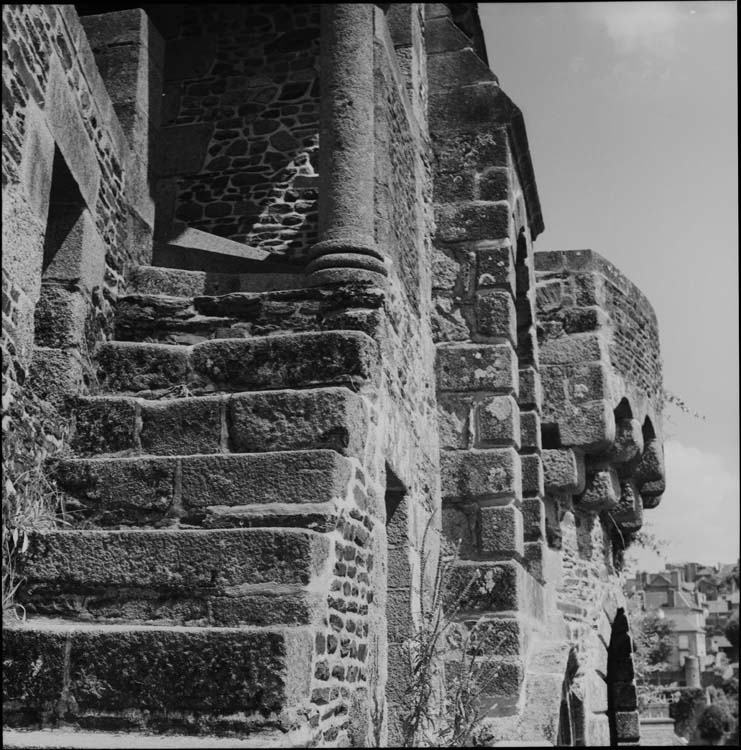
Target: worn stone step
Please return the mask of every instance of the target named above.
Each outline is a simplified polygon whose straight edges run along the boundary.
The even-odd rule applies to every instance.
[[[154,343],[108,342],[101,344],[96,352],[99,386],[103,393],[126,393],[152,398],[179,393],[183,395],[225,391],[269,390],[287,388],[305,388],[328,385],[349,385],[355,389],[379,376],[380,365],[377,343],[364,333],[353,331],[328,331],[319,333],[295,333],[248,339],[224,339],[183,346]]]
[[[304,275],[299,273],[256,273],[240,274],[185,270],[150,266],[138,266],[133,269],[129,279],[128,294],[158,294],[171,296],[190,297],[226,294],[234,292],[262,292],[283,289],[297,289],[303,287]]]
[[[59,462],[55,470],[56,485],[78,503],[67,503],[69,509],[77,507],[73,516],[87,523],[101,526],[154,524],[171,525],[179,523],[203,526],[217,510],[239,513],[254,526],[262,518],[261,525],[283,525],[277,518],[293,511],[297,516],[334,513],[349,493],[353,470],[349,460],[330,450],[315,450],[243,454],[69,459]]]
[[[309,702],[314,636],[313,628],[197,628],[86,624],[36,618],[24,622],[12,621],[4,622],[4,722],[8,726],[36,728],[58,719],[82,729],[124,730],[205,734],[249,733],[263,728],[290,729],[285,720],[296,720],[296,710]]]
[[[371,333],[378,322],[378,312],[384,300],[381,289],[353,287],[329,290],[320,288],[256,292],[235,291],[224,294],[188,297],[136,292],[119,298],[116,309],[115,338],[126,341],[154,340],[170,343],[191,344],[203,340],[271,335],[277,332],[300,332],[326,330],[359,330]]]
[[[139,732],[89,731],[68,728],[36,730],[5,729],[2,736],[3,746],[8,750],[120,750],[125,747],[131,750],[182,750],[186,748],[194,750],[249,750],[267,748],[303,748],[309,746],[312,735],[307,727],[286,731],[263,729],[246,737],[218,736],[199,736],[179,734],[148,734]]]
[[[236,594],[254,585],[306,586],[328,566],[330,543],[326,536],[308,530],[259,528],[255,529],[175,530],[61,530],[34,533],[19,565],[27,583],[59,584],[71,588],[118,586],[170,591],[203,592],[223,595]]]
[[[360,456],[363,450],[368,420],[362,398],[343,386],[299,391],[287,390],[193,397],[165,400],[148,400],[131,397],[109,396],[82,397],[76,402],[74,428],[70,441],[76,455],[127,454],[174,455],[314,449],[331,449],[345,455]]]
[[[25,580],[17,598],[29,612],[80,619],[118,620],[203,626],[226,625],[304,624],[316,619],[325,610],[311,583],[328,573],[331,544],[327,536],[306,530],[261,528],[257,529],[170,530],[66,530],[34,535],[19,567]]]

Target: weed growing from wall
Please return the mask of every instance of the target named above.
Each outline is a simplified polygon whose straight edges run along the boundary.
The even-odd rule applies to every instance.
[[[2,417],[2,600],[4,615],[23,617],[25,613],[16,600],[17,591],[22,582],[18,572],[19,563],[29,544],[30,535],[34,532],[50,530],[60,523],[61,496],[48,477],[49,459],[60,456],[65,452],[68,424],[54,407],[30,393],[29,389],[21,390],[13,375],[10,355],[3,342]]]
[[[463,622],[461,608],[478,582],[478,576],[474,573],[462,590],[454,591],[451,573],[459,559],[457,547],[453,552],[438,558],[432,587],[419,586],[419,623],[403,644],[407,681],[406,697],[400,709],[404,746],[460,747],[472,743],[484,718],[483,696],[489,692],[498,675],[496,659],[501,640],[493,645],[487,631],[488,620],[484,615],[473,622]],[[432,517],[423,534],[421,562],[421,582],[425,581],[431,555],[426,543]]]

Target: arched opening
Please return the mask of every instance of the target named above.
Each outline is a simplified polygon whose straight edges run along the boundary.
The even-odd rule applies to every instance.
[[[642,428],[642,432],[645,446],[648,442],[648,441],[656,438],[656,433],[654,429],[653,425],[649,417],[646,417],[643,424]]]
[[[614,410],[614,416],[616,421],[623,419],[629,419],[633,418],[633,413],[629,402],[627,398],[622,398],[618,405]]]
[[[637,742],[639,738],[635,677],[632,655],[632,642],[628,619],[623,608],[618,608],[612,627],[607,660],[607,676],[608,718],[611,747],[617,747],[620,743]]]

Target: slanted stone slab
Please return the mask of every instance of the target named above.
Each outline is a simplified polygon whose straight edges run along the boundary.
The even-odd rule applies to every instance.
[[[211,593],[223,593],[246,584],[305,584],[325,566],[329,553],[329,541],[324,537],[309,531],[261,529],[177,530],[82,531],[74,530],[33,534],[22,568],[28,583],[53,583],[71,592],[80,587],[121,586],[183,590],[206,587]]]
[[[463,500],[509,497],[521,498],[522,492],[522,477],[519,456],[513,448],[503,449],[459,451],[442,451],[441,456],[441,486],[443,499],[448,500],[458,499]]]
[[[309,628],[250,629],[113,626],[86,625],[53,620],[49,621],[31,621],[16,627],[6,627],[3,632],[9,662],[5,676],[6,699],[22,700],[26,711],[42,711],[44,696],[54,705],[64,696],[72,716],[93,712],[109,716],[123,724],[123,712],[150,712],[153,726],[165,720],[169,712],[186,717],[191,712],[209,714],[213,718],[239,713],[245,725],[256,724],[259,718],[309,700],[313,635]],[[23,674],[34,674],[34,664],[41,664],[46,677],[44,690],[25,692]],[[67,680],[54,673],[52,665],[57,664],[66,646],[68,650]]]

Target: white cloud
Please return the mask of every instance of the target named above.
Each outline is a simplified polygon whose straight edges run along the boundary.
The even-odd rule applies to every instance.
[[[662,558],[671,562],[694,561],[709,564],[720,562],[733,562],[739,557],[739,476],[728,469],[719,456],[670,439],[665,445],[665,460],[667,480],[667,489],[659,508],[645,511],[644,529],[667,542]],[[656,556],[644,551],[637,551],[631,555],[639,560],[639,569],[656,570],[663,567]]]
[[[615,44],[618,52],[625,54],[640,52],[648,52],[655,56],[668,57],[675,51],[677,44],[677,32],[681,22],[691,16],[691,7],[684,3],[662,2],[626,2],[604,3],[588,3],[584,7],[588,17],[602,25]]]

